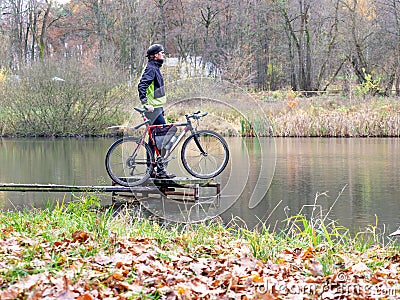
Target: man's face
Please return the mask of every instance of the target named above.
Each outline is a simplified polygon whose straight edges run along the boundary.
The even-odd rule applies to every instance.
[[[165,55],[164,51],[162,51],[158,52],[156,55],[155,53],[154,59],[157,60],[162,60],[164,59],[164,55]]]

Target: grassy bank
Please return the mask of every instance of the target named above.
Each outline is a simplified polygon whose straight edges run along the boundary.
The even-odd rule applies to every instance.
[[[270,119],[273,129],[273,136],[316,137],[400,137],[400,100],[393,98],[373,98],[367,99],[361,98],[350,101],[347,99],[325,97],[327,98],[306,98],[290,100],[285,102],[285,109],[278,113],[270,113]]]
[[[288,97],[283,94],[278,98],[264,98],[256,94],[241,98],[237,97],[226,98],[224,104],[201,100],[201,105],[197,103],[181,103],[172,105],[166,110],[171,121],[177,120],[186,113],[191,112],[196,105],[211,113],[207,118],[207,127],[219,131],[224,135],[251,136],[302,137],[400,137],[400,101],[396,98],[367,98],[348,99],[343,97],[333,96],[297,97]]]
[[[50,299],[161,299],[224,299],[230,297],[236,299],[264,299],[304,297],[348,297],[353,294],[364,299],[372,298],[373,294],[385,296],[400,295],[399,279],[400,247],[393,241],[386,244],[374,225],[364,231],[352,234],[348,230],[322,218],[308,219],[300,215],[286,220],[286,229],[280,232],[269,232],[267,227],[256,230],[248,230],[234,222],[224,225],[216,221],[208,224],[166,225],[139,216],[133,217],[126,211],[99,210],[98,200],[90,195],[76,201],[50,209],[0,213],[1,244],[0,257],[0,299],[36,299],[46,297]]]
[[[183,116],[199,109],[210,112],[202,126],[216,130],[226,136],[257,136],[310,137],[400,137],[400,102],[398,97],[385,98],[366,96],[355,96],[321,95],[310,97],[303,97],[291,91],[252,92],[248,93],[228,83],[209,78],[200,80],[184,80],[182,84],[178,81],[169,85],[166,117],[168,121],[184,120]],[[111,65],[98,66],[88,73],[77,61],[64,68],[55,63],[43,63],[21,71],[19,78],[6,73],[0,78],[0,136],[46,136],[95,136],[111,134],[106,127],[130,123],[134,125],[141,121],[140,116],[132,110],[134,106],[139,106],[135,82],[137,79],[126,80],[126,74],[122,74]]]

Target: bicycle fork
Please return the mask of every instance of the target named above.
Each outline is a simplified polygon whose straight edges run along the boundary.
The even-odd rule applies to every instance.
[[[197,133],[195,133],[194,138],[194,140],[198,148],[202,155],[207,156],[207,151],[206,153],[200,143],[199,138],[198,140],[199,134]]]

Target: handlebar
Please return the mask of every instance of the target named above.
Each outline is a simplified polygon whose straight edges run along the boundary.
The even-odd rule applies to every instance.
[[[187,115],[185,115],[186,119],[188,119],[192,118],[198,120],[203,117],[207,115],[208,113],[209,112],[205,112],[201,114],[201,111],[199,110],[190,115],[185,114]]]
[[[189,114],[185,114],[186,119],[188,120],[192,118],[193,119],[198,120],[203,117],[204,117],[209,113],[207,112],[201,113],[200,109],[192,114],[188,115]],[[134,129],[137,129],[146,124],[150,122],[145,115],[146,109],[137,107],[134,107],[135,110],[141,114],[145,118],[145,122],[142,123],[134,127]]]

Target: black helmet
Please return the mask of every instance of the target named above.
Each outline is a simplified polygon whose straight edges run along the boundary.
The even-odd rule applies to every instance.
[[[147,51],[147,55],[146,56],[148,57],[152,55],[154,55],[162,51],[164,51],[164,49],[162,45],[158,44],[154,44],[150,46]]]

